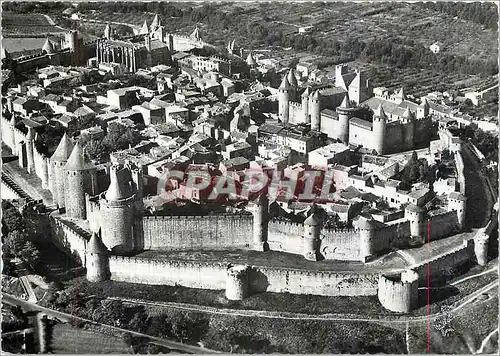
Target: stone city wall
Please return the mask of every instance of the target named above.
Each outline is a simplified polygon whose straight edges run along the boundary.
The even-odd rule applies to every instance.
[[[410,222],[406,220],[398,223],[388,224],[385,228],[374,230],[374,234],[372,243],[375,252],[380,252],[389,250],[393,247],[399,245],[404,244],[407,238],[411,235],[410,228]]]
[[[431,259],[415,265],[410,268],[416,271],[419,275],[419,282],[421,286],[427,283],[428,273],[428,264],[430,264],[431,271],[431,276],[434,278],[438,278],[443,275],[444,272],[452,270],[468,263],[474,259],[474,247],[473,240],[464,240],[462,245],[449,250],[449,251],[438,256],[436,256]]]
[[[410,272],[414,278],[413,280],[401,280],[401,278],[393,278],[382,275],[379,277],[378,290],[378,298],[382,305],[387,309],[392,311],[405,313],[409,312],[418,305],[418,275],[411,271]]]
[[[302,237],[304,232],[304,228],[302,224],[292,222],[277,220],[270,220],[268,227],[268,242],[270,250],[275,251],[280,251],[299,254],[303,254],[303,248]]]
[[[451,234],[459,230],[457,212],[455,211],[448,211],[440,214],[434,215],[429,218],[430,230],[430,239],[433,240],[449,236]],[[425,235],[427,238],[428,230],[427,223],[426,221],[425,231]]]
[[[328,260],[359,260],[359,248],[360,240],[359,233],[353,229],[323,229],[321,233],[322,235],[321,243],[319,251],[324,258]]]
[[[362,275],[353,273],[325,272],[257,267],[252,267],[249,272],[249,293],[266,292],[284,293],[346,296],[365,295],[377,295],[377,274]],[[221,263],[209,263],[185,261],[162,261],[150,259],[116,256],[112,256],[110,260],[111,280],[138,283],[164,285],[181,285],[186,287],[219,290],[226,289],[227,269],[229,265]]]
[[[79,258],[83,265],[85,265],[85,255],[87,242],[90,238],[90,234],[87,232],[62,220],[56,216],[52,215],[49,218],[51,232],[50,237],[52,242],[58,246],[62,250],[68,251],[73,255]]]
[[[144,248],[153,250],[170,249],[208,248],[249,247],[253,238],[252,215],[228,215],[200,216],[176,216],[154,217],[144,217]]]
[[[459,190],[461,194],[465,195],[465,181],[464,168],[464,164],[462,156],[462,153],[459,151],[455,151],[454,154],[455,164],[456,162],[457,179],[459,186]]]

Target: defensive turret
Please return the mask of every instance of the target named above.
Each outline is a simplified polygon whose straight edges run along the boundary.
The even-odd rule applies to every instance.
[[[66,178],[64,172],[64,166],[65,166],[74,146],[67,134],[65,133],[62,138],[56,150],[50,159],[51,180],[50,181],[51,190],[53,198],[53,202],[61,208],[65,206],[65,192]]]
[[[302,107],[305,123],[310,124],[311,120],[310,114],[309,111],[309,97],[311,93],[311,87],[307,86],[301,96]]]
[[[255,67],[256,63],[255,59],[253,55],[252,51],[250,51],[246,59],[246,62],[248,66],[252,68]]]
[[[47,54],[51,54],[55,52],[53,45],[49,39],[50,38],[46,38],[46,40],[42,48],[42,52],[45,52]]]
[[[409,221],[410,225],[410,233],[412,238],[416,238],[418,242],[424,243],[425,239],[425,210],[417,205],[412,204],[408,204],[405,209],[405,218]]]
[[[147,22],[147,20],[145,20],[141,28],[139,33],[140,35],[144,34],[148,34],[149,32],[149,28]]]
[[[255,205],[253,211],[253,249],[257,251],[269,251],[268,238],[269,211],[269,202],[267,194],[261,194],[254,202]]]
[[[95,231],[91,237],[91,238],[87,244],[86,251],[86,267],[87,273],[86,277],[88,281],[93,282],[99,282],[107,280],[110,278],[109,260],[109,253],[106,246],[105,246],[100,237]]]
[[[457,211],[458,227],[461,231],[465,227],[465,223],[466,205],[467,197],[462,194],[458,192],[451,192],[448,197],[448,211]]]
[[[109,40],[113,39],[112,38],[112,32],[110,24],[108,23],[105,28],[104,33],[104,37]]]
[[[349,121],[352,115],[352,109],[349,102],[349,97],[347,93],[339,107],[335,108],[338,115],[339,121],[338,133],[338,137],[343,143],[347,144],[349,139]]]
[[[65,203],[67,215],[72,218],[83,219],[87,219],[85,194],[95,195],[96,191],[96,167],[83,152],[83,148],[79,142],[77,142],[64,168],[66,178],[65,193]]]
[[[291,88],[287,75],[285,75],[278,89],[278,105],[279,103],[278,113],[280,120],[286,125],[289,119],[289,104]]]
[[[317,207],[313,207],[311,213],[305,220],[303,224],[304,226],[303,245],[304,243],[304,256],[307,260],[316,261],[319,259],[318,249],[319,249],[320,240],[322,224],[322,219],[316,208]]]
[[[318,131],[320,131],[320,120],[321,122],[320,113],[321,109],[320,108],[320,100],[321,102],[319,90],[315,90],[310,96],[309,108],[309,112],[311,117],[311,130]]]
[[[381,104],[379,104],[379,107],[375,110],[373,120],[373,138],[374,148],[380,156],[385,153],[385,137],[386,129],[387,117],[383,108]]]
[[[105,245],[114,252],[118,254],[128,253],[134,250],[133,220],[136,196],[132,189],[131,180],[131,174],[128,169],[115,165],[110,168],[110,184],[108,190],[102,195],[100,200],[102,228],[102,239]]]

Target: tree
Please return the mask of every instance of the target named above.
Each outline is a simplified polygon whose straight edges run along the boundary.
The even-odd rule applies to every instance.
[[[101,140],[93,138],[86,143],[85,148],[87,154],[91,160],[95,160],[99,162],[101,162],[104,158],[106,154],[106,148],[102,140]]]
[[[15,231],[24,230],[25,226],[24,220],[20,212],[15,208],[13,204],[5,200],[2,200],[2,234],[5,235],[10,232]]]
[[[33,269],[34,269],[39,262],[40,260],[40,254],[38,250],[34,244],[30,241],[26,241],[24,244],[23,248],[20,252],[19,254],[21,259]]]
[[[103,142],[104,145],[109,152],[111,152],[128,148],[130,144],[133,146],[140,142],[140,136],[131,128],[126,127],[117,123],[110,123],[107,130],[107,134]]]

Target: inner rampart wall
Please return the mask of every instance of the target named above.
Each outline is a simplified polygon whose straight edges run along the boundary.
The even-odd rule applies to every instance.
[[[208,248],[245,247],[249,247],[253,239],[252,234],[253,229],[252,224],[253,219],[251,215],[231,215],[200,216],[177,216],[155,217],[144,217],[144,248],[152,250],[171,249]]]
[[[330,260],[359,260],[359,253],[360,235],[353,229],[323,229],[321,243],[319,251],[324,258]]]
[[[63,250],[69,251],[72,255],[77,256],[85,267],[85,254],[87,242],[90,238],[90,235],[84,231],[76,228],[70,224],[53,215],[49,216],[49,220],[51,231],[50,237],[52,242]]]
[[[430,226],[430,239],[433,240],[445,237],[459,230],[457,212],[455,211],[451,211],[431,216],[429,220]]]

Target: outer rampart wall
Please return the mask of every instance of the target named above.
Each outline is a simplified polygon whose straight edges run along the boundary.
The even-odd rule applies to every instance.
[[[414,270],[419,274],[419,282],[422,284],[427,283],[428,273],[428,264],[430,264],[430,272],[432,277],[436,278],[443,275],[444,272],[461,266],[466,264],[474,259],[473,239],[468,241],[464,241],[462,245],[452,249],[446,253],[432,259],[411,267]]]
[[[461,151],[455,151],[454,153],[454,157],[456,165],[457,175],[457,179],[460,189],[460,193],[464,195],[465,195],[465,184],[464,165]]]
[[[51,242],[55,243],[61,249],[70,251],[74,255],[78,256],[83,265],[85,265],[85,254],[87,242],[90,238],[89,234],[84,231],[80,231],[55,216],[51,215],[49,219],[51,230]]]
[[[249,285],[250,293],[261,292],[270,292],[300,294],[333,295],[342,296],[367,295],[377,295],[377,275],[363,275],[344,273],[322,272],[314,272],[299,270],[291,270],[257,267],[253,267],[249,273]],[[221,290],[226,288],[226,278],[228,265],[217,263],[184,262],[160,261],[147,259],[112,256],[110,260],[111,280],[150,284],[180,285],[188,287]]]
[[[144,217],[144,233],[145,249],[171,249],[180,248],[184,249],[191,248],[213,248],[236,247],[245,247],[250,246],[253,238],[252,231],[252,222],[253,220],[251,215],[215,215],[213,216],[179,216],[157,217]]]

